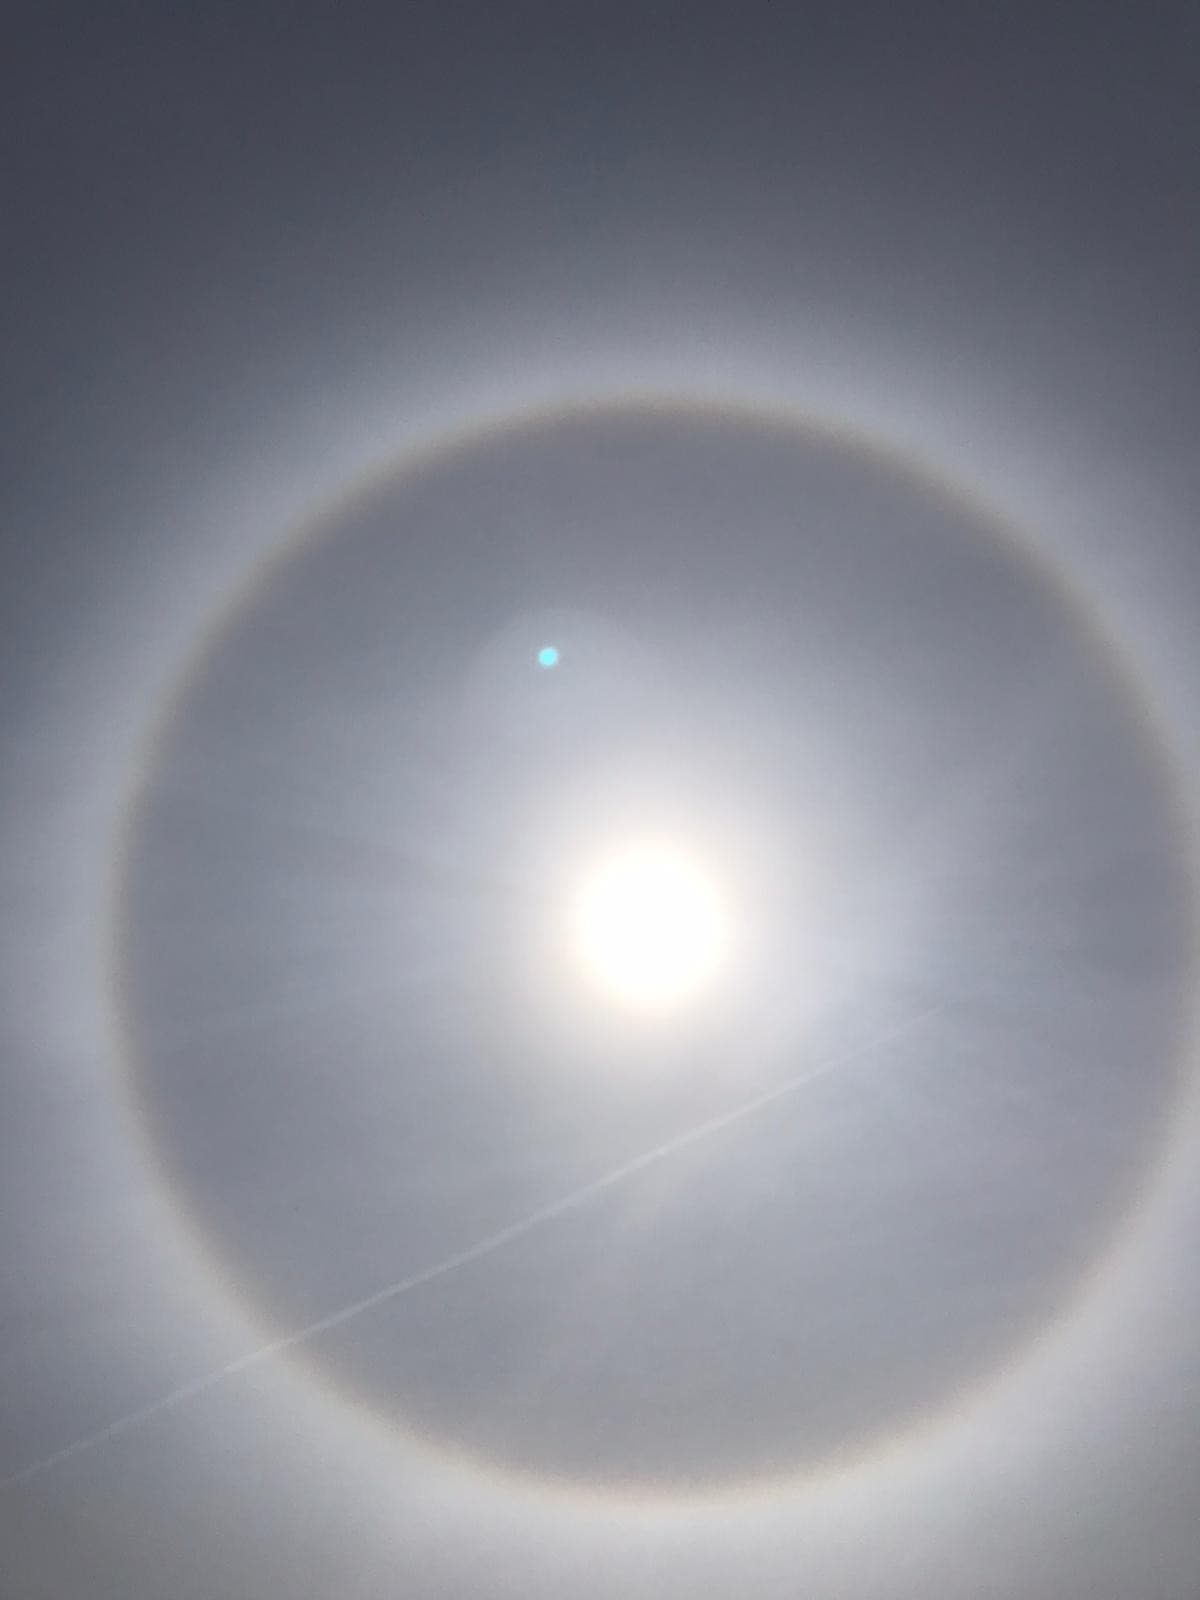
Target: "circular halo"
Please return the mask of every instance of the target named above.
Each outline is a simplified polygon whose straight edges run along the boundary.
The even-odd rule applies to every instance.
[[[949,480],[890,451],[886,445],[847,426],[780,409],[710,402],[689,395],[608,395],[591,402],[488,419],[417,448],[351,488],[259,562],[193,645],[160,704],[152,710],[118,824],[111,882],[110,995],[120,1077],[140,1146],[171,1209],[173,1224],[202,1264],[213,1287],[310,1379],[317,1376],[303,1356],[301,1337],[280,1339],[234,1287],[184,1203],[156,1145],[146,1106],[139,1100],[136,1038],[124,1001],[123,941],[124,889],[138,824],[140,803],[152,779],[159,751],[189,690],[222,640],[285,564],[302,549],[319,542],[352,503],[401,478],[439,464],[488,439],[576,414],[584,417],[634,409],[732,419],[830,441],[886,466],[924,491],[959,506],[975,523],[982,523],[1058,602],[1105,661],[1139,726],[1153,741],[1165,779],[1176,779],[1171,747],[1156,715],[1153,696],[1117,634],[1086,593],[1022,532]],[[828,1471],[800,1471],[736,1487],[660,1497],[664,1506],[741,1503],[747,1496],[793,1494],[833,1473],[852,1473],[881,1456],[953,1424],[963,1413],[963,1395],[957,1401],[878,1441],[871,1450],[828,1462]],[[1155,1187],[1152,1172],[1059,1312],[1020,1351],[973,1389],[967,1399],[974,1402],[1009,1377],[1097,1291]],[[506,1486],[565,1496],[574,1501],[645,1505],[650,1496],[557,1481],[506,1467],[501,1480]],[[335,1398],[392,1435],[398,1430],[335,1388]],[[1180,832],[1189,831],[1178,781],[1167,782]],[[423,1453],[445,1457],[445,1447],[423,1435],[408,1434],[408,1442]],[[454,1462],[495,1478],[491,1465],[451,1451]],[[558,665],[558,646],[543,646],[536,655],[540,668]],[[1189,952],[1194,958],[1196,882],[1190,877],[1192,921],[1189,927]],[[1163,1136],[1156,1170],[1165,1163],[1171,1141]],[[1181,1087],[1191,1084],[1181,1071]]]

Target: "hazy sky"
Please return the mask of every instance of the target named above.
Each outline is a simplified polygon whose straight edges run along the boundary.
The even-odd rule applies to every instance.
[[[1191,7],[879,8],[493,5],[381,8],[16,7],[3,75],[3,468],[0,474],[0,1596],[753,1596],[1191,1598],[1200,1580],[1200,1209],[1194,929],[1198,782],[1200,25]],[[721,904],[724,957],[694,995],[650,1013],[595,980],[577,950],[579,885],[615,852],[645,844],[684,852]]]

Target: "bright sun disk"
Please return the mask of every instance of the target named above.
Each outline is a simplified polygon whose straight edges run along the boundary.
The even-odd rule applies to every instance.
[[[644,1011],[669,1008],[692,996],[713,973],[727,949],[728,933],[720,902],[711,881],[695,862],[676,850],[661,846],[641,846],[621,850],[606,859],[586,877],[574,906],[573,931],[576,950],[588,975],[612,998]]]

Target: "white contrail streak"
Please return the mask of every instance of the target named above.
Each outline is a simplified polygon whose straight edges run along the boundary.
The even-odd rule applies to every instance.
[[[388,1302],[485,1257],[683,1149],[779,1101],[818,1078],[863,1057],[946,1008],[942,1005],[930,1006],[852,1050],[829,1058],[725,1112],[708,1118],[539,1209],[430,1266],[424,1267],[306,1326],[266,1343],[122,1416],[99,1429],[0,1479],[0,1491],[18,1485],[184,1404],[243,1371],[315,1339]]]

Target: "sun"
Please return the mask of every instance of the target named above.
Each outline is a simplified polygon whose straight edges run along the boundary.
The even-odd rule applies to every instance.
[[[572,947],[587,977],[607,997],[628,1008],[646,1012],[671,1010],[694,996],[716,972],[728,950],[729,934],[726,914],[714,883],[696,860],[670,844],[652,843],[626,846],[612,851],[584,876],[572,907]]]

